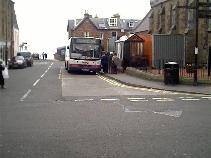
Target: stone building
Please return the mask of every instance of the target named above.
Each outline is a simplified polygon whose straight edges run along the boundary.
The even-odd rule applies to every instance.
[[[10,0],[0,0],[0,59],[7,61],[7,59],[13,56],[14,56],[15,50],[16,52],[18,48],[19,34],[17,22],[14,7],[14,2]]]
[[[121,37],[121,36],[131,34],[135,28],[136,28],[137,24],[141,22],[141,20],[133,19],[120,19],[119,13],[110,18],[100,18],[96,17],[94,18],[86,12],[83,19],[72,20],[68,20],[67,33],[68,31],[68,38],[75,37],[90,37],[101,38],[102,40],[102,44],[103,50],[110,52],[111,51],[115,51],[115,41]]]
[[[186,48],[185,55],[185,59],[184,59],[186,63],[193,63],[194,61],[195,39],[195,11],[194,9],[190,9],[183,7],[183,8],[180,6],[185,6],[194,7],[195,5],[195,0],[152,0],[150,1],[151,7],[151,12],[149,18],[149,28],[148,32],[150,33],[165,34],[183,34],[185,37],[185,42]],[[211,22],[207,19],[199,19],[199,33],[198,31],[199,51],[198,58],[199,64],[205,64],[207,63],[208,51],[208,46],[211,45],[211,40],[209,31],[211,30],[210,23]],[[207,2],[207,0],[200,0],[200,2]]]

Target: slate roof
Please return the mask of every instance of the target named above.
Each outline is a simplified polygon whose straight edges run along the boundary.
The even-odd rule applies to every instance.
[[[153,12],[153,11],[151,8],[150,10],[147,14],[137,26],[134,30],[134,32],[140,32],[149,31],[150,21],[150,19],[149,19],[151,15]]]
[[[117,29],[132,30],[137,27],[137,26],[141,21],[142,20],[136,19],[121,19],[117,18],[117,26],[109,26],[109,18],[89,18],[89,20],[93,23],[96,28],[100,30]],[[68,20],[68,24],[67,29],[68,31],[68,28],[73,30],[77,28],[77,26],[79,26],[81,22],[83,22],[84,19],[77,19],[75,20]],[[129,27],[129,22],[134,22],[134,26],[133,28]]]

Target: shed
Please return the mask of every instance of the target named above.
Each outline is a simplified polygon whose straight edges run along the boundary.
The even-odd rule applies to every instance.
[[[143,60],[146,60],[146,57],[144,57],[143,50],[144,39],[139,36],[140,35],[135,34],[133,35],[127,39],[124,43],[124,53],[123,58],[127,60],[129,60],[129,66],[136,67],[140,67],[145,66],[146,62],[143,62]]]

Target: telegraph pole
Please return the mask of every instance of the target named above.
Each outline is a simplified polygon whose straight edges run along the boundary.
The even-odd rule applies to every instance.
[[[196,87],[197,83],[197,76],[198,60],[198,51],[199,53],[198,44],[198,33],[199,17],[199,0],[195,0],[195,14],[196,12],[195,21],[195,28],[196,26],[195,31],[195,51],[194,58],[195,56],[194,71],[194,83],[193,83]]]

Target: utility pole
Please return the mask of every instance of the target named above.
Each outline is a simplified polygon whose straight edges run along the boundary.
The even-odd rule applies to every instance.
[[[195,18],[196,16],[195,21],[195,28],[196,26],[195,31],[195,51],[194,58],[195,56],[194,71],[194,82],[195,83],[193,83],[196,87],[198,83],[197,82],[197,77],[198,61],[198,51],[199,53],[198,44],[198,33],[199,17],[199,0],[195,0],[195,11],[196,15]]]

